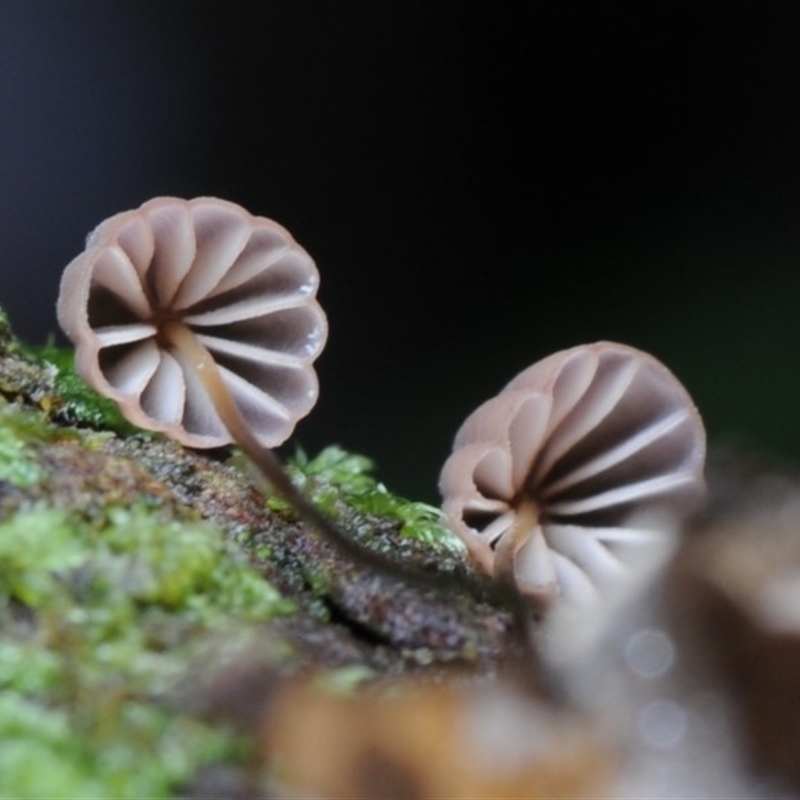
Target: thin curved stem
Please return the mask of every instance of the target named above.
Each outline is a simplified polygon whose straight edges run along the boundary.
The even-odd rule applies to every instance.
[[[546,610],[554,599],[556,590],[555,576],[549,551],[541,526],[541,511],[538,504],[530,497],[525,497],[515,506],[513,523],[497,541],[495,549],[495,575],[519,587],[520,591],[541,611]]]
[[[174,349],[180,352],[199,377],[220,418],[234,440],[273,488],[305,519],[326,538],[351,552],[357,547],[350,539],[338,530],[294,484],[276,455],[260,443],[252,433],[236,402],[221,375],[213,356],[189,327],[179,322],[169,322],[162,326],[161,333]],[[363,557],[362,549],[358,547],[358,556]]]
[[[179,352],[187,365],[194,369],[210,398],[220,418],[232,437],[270,485],[326,540],[355,561],[382,573],[430,590],[463,589],[469,586],[473,592],[486,591],[487,587],[468,578],[429,573],[405,564],[401,564],[369,549],[354,541],[321,513],[317,507],[294,485],[278,457],[255,438],[221,375],[215,359],[191,329],[181,322],[167,321],[160,328],[160,334],[173,350]],[[489,593],[509,607],[522,647],[523,668],[520,677],[527,683],[533,683],[536,690],[541,690],[537,666],[541,667],[529,629],[529,608],[511,583],[502,580],[489,587]]]

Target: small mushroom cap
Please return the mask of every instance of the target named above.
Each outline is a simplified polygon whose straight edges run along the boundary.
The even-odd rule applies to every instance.
[[[642,523],[644,513],[655,519],[655,511],[683,514],[704,491],[705,434],[702,421],[689,395],[672,373],[652,356],[625,345],[602,342],[561,351],[524,370],[495,397],[481,405],[462,425],[440,478],[446,517],[479,565],[490,575],[508,574],[522,591],[546,607],[557,595],[577,603],[591,600],[602,586],[617,579],[624,571],[620,555],[626,547],[647,544],[656,534]]]
[[[231,437],[196,375],[177,352],[168,349],[159,332],[162,324],[178,321],[190,328],[215,358],[223,378],[256,438],[266,447],[274,447],[289,438],[297,421],[308,413],[318,398],[318,382],[312,365],[328,338],[326,317],[315,298],[319,277],[313,260],[282,226],[267,218],[253,216],[238,204],[210,197],[188,200],[161,196],[103,221],[88,237],[86,250],[70,263],[63,274],[57,308],[59,324],[76,346],[76,369],[95,390],[115,400],[126,417],[139,427],[163,432],[189,446],[203,448],[231,443]]]

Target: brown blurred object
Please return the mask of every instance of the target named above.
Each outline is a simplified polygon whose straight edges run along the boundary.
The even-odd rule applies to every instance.
[[[711,523],[694,542],[685,546],[677,567],[686,577],[689,594],[682,601],[693,605],[700,616],[700,622],[742,722],[747,743],[754,756],[756,766],[772,770],[798,790],[800,786],[800,493],[795,485],[791,491],[771,492],[770,502],[738,509],[734,516]]]
[[[318,796],[336,798],[402,798],[406,800],[442,798],[558,798],[608,796],[615,770],[613,758],[592,727],[581,717],[556,711],[509,688],[497,685],[458,687],[400,681],[378,691],[370,690],[349,696],[337,695],[306,682],[294,682],[276,696],[263,733],[262,748],[280,797]]]

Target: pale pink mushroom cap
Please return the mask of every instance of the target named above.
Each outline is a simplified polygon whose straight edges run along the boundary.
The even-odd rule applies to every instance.
[[[484,403],[462,424],[440,478],[445,515],[478,564],[490,575],[508,574],[522,591],[545,607],[558,597],[579,605],[591,601],[602,587],[617,580],[625,570],[620,555],[627,548],[645,546],[658,534],[642,521],[657,511],[681,514],[702,494],[705,438],[702,421],[688,393],[669,370],[650,355],[624,345],[602,342],[558,352],[518,374],[496,397]],[[525,508],[533,523],[520,534],[518,514]]]
[[[69,264],[63,274],[57,308],[59,323],[76,348],[76,369],[95,390],[115,400],[126,417],[137,426],[162,432],[189,446],[203,448],[231,443],[231,438],[194,371],[182,362],[182,356],[168,352],[158,332],[162,323],[179,320],[189,327],[212,354],[228,387],[254,435],[266,447],[274,447],[289,438],[297,421],[308,413],[318,398],[318,382],[312,365],[327,339],[327,321],[315,297],[319,276],[313,260],[285,229],[270,219],[254,216],[233,202],[206,197],[189,200],[161,196],[104,221],[89,235],[86,250]]]

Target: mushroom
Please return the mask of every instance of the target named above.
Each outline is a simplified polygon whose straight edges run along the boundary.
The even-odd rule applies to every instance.
[[[591,602],[601,589],[624,575],[627,549],[648,544],[660,535],[656,519],[660,513],[683,514],[702,493],[706,435],[699,414],[685,389],[664,365],[644,352],[620,344],[601,342],[557,352],[520,373],[494,398],[481,405],[463,424],[439,479],[446,517],[478,565],[488,574],[511,582],[542,611],[559,598],[575,606]]]
[[[137,426],[161,432],[191,447],[206,448],[237,442],[270,482],[311,522],[330,533],[331,526],[295,488],[270,448],[282,443],[317,400],[318,384],[312,364],[328,338],[326,317],[315,298],[319,275],[312,259],[284,228],[269,219],[253,216],[238,204],[206,196],[189,200],[161,196],[104,221],[88,237],[86,250],[70,263],[63,274],[57,306],[58,322],[76,347],[76,368],[87,383],[100,393],[115,400],[125,416]]]
[[[200,348],[212,354],[221,378],[258,441],[268,448],[286,441],[298,420],[310,411],[319,393],[312,363],[324,346],[328,330],[324,313],[315,299],[319,276],[313,261],[284,228],[269,219],[253,216],[236,204],[214,198],[181,199],[161,196],[104,221],[88,238],[86,250],[68,265],[62,278],[57,310],[60,325],[76,346],[76,369],[94,389],[116,401],[124,415],[138,427],[160,431],[190,447],[207,448],[230,443],[235,436],[213,396],[200,389],[197,372]]]

